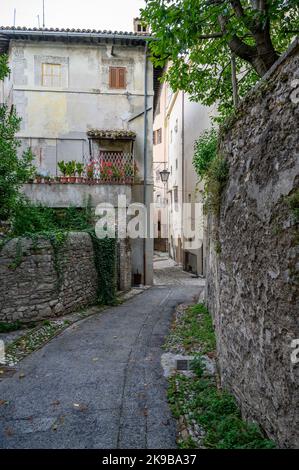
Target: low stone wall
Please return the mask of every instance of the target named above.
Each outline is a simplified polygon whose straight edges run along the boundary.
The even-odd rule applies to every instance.
[[[223,385],[232,391],[239,401],[244,416],[256,420],[281,447],[299,448],[299,373],[298,366],[291,361],[291,342],[299,337],[298,321],[299,303],[298,268],[299,264],[298,223],[291,202],[296,193],[299,200],[299,102],[291,99],[295,81],[299,79],[299,45],[298,40],[288,54],[275,68],[263,83],[240,105],[236,118],[222,135],[220,152],[227,159],[229,166],[229,178],[222,197],[219,221],[210,219],[209,230],[207,289],[206,295],[209,308],[215,320],[219,363]]]
[[[49,240],[42,238],[35,240],[24,238],[14,239],[5,244],[0,253],[0,321],[9,322],[19,320],[25,322],[39,320],[68,313],[91,304],[95,303],[97,290],[97,273],[95,268],[93,246],[90,236],[86,233],[70,233],[59,251],[55,250]]]

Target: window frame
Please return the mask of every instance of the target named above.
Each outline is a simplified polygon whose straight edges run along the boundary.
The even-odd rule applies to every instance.
[[[110,66],[109,69],[109,89],[115,89],[119,90],[123,89],[127,89],[127,67],[121,66],[122,67],[116,66]],[[124,86],[120,86],[120,78],[119,71],[122,70],[124,71]],[[117,73],[115,81],[115,86],[113,86],[112,75],[113,70],[116,71],[117,71]]]
[[[50,88],[61,88],[62,86],[62,68],[61,64],[54,63],[48,62],[43,62],[42,64],[41,85],[42,86]],[[45,73],[45,68],[48,66],[52,67],[51,68],[51,73]],[[49,77],[51,78],[50,82],[52,83],[50,84],[45,84],[44,80]],[[58,85],[53,83],[53,79],[58,77],[59,79],[59,83]],[[59,69],[59,74],[54,74],[52,73],[54,69],[55,68]]]

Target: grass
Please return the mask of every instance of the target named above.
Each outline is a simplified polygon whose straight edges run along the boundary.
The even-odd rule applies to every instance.
[[[203,437],[200,438],[200,442],[196,442],[192,436],[184,439],[179,438],[178,446],[183,449],[191,449],[201,447],[215,449],[269,449],[275,447],[275,443],[265,437],[260,429],[256,424],[247,422],[243,420],[235,399],[231,394],[217,386],[216,376],[207,376],[202,355],[209,353],[215,353],[216,347],[216,340],[211,316],[204,304],[197,304],[186,309],[176,322],[166,344],[174,350],[175,344],[184,346],[186,352],[194,356],[191,366],[195,376],[188,376],[178,373],[169,379],[168,400],[174,417],[178,419],[183,416],[188,425],[195,422],[203,431]]]
[[[173,415],[177,418],[184,415],[195,421],[204,431],[204,435],[202,443],[202,447],[213,449],[268,449],[276,447],[274,442],[264,437],[258,426],[252,423],[248,423],[242,420],[238,407],[233,396],[223,390],[218,389],[213,378],[209,377],[200,377],[192,378],[181,375],[176,375],[170,379],[168,394],[168,398]],[[181,448],[195,448],[196,444],[192,438],[189,438],[178,443]]]
[[[165,345],[166,348],[171,347],[176,344],[181,344],[187,352],[200,349],[201,353],[204,354],[215,350],[216,346],[216,342],[212,319],[206,307],[202,304],[197,304],[186,309],[183,315],[175,325]]]

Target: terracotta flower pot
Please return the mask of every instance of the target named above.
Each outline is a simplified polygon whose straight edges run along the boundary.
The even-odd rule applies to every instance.
[[[73,183],[72,184],[76,182],[76,177],[74,176],[70,176],[69,179],[69,183]]]
[[[61,176],[60,179],[60,183],[65,184],[68,182],[68,178],[65,176]]]
[[[79,176],[76,178],[76,182],[81,184],[83,181],[83,177]]]

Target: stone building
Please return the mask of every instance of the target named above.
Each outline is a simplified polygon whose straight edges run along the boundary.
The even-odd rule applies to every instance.
[[[183,92],[173,93],[167,82],[160,86],[156,100],[157,104],[155,109],[154,124],[153,175],[154,183],[155,221],[156,229],[155,248],[168,251],[170,256],[186,270],[199,275],[205,275],[205,262],[206,236],[203,237],[203,245],[199,248],[192,248],[189,241],[183,236],[184,216],[181,210],[183,203],[191,203],[202,202],[203,185],[198,183],[198,179],[192,163],[194,152],[194,143],[203,132],[211,126],[211,116],[213,110],[190,100],[188,95]],[[160,173],[164,168],[170,172],[167,184],[161,182]],[[191,227],[196,223],[194,213],[192,209],[191,218]]]
[[[117,195],[126,195],[128,205],[132,202],[144,202],[148,205],[152,200],[152,122],[154,91],[153,69],[147,54],[146,39],[148,35],[136,18],[134,22],[135,33],[70,29],[0,28],[0,52],[8,53],[11,73],[0,86],[0,101],[15,106],[18,114],[22,119],[20,132],[21,150],[30,147],[35,155],[35,163],[42,182],[57,179],[52,185],[34,183],[25,185],[24,192],[32,201],[55,207],[77,206],[82,207],[90,196],[94,206],[103,202],[117,204]],[[142,283],[152,284],[152,240],[132,240],[132,274],[142,274]],[[84,168],[81,178],[69,180],[77,184],[63,184],[59,178],[62,174],[57,166],[60,161],[68,162],[72,161],[81,162]],[[92,177],[96,184],[87,184],[88,166],[92,163]]]

